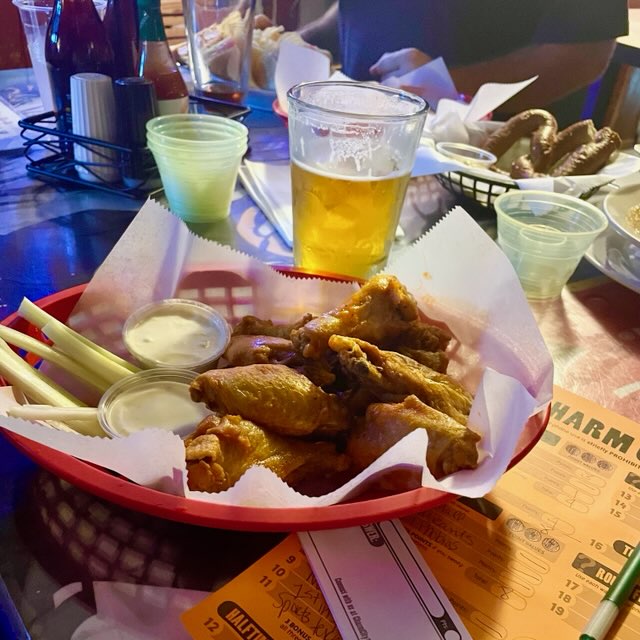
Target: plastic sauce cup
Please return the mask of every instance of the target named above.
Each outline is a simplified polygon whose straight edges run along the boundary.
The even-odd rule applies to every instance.
[[[526,295],[530,299],[539,300],[552,299],[558,297],[590,245],[607,226],[607,220],[604,214],[594,205],[574,197],[550,192],[527,190],[512,190],[499,195],[494,202],[497,218],[498,243],[514,267]]]
[[[131,314],[123,326],[123,340],[128,350],[142,366],[153,368],[167,367],[202,371],[212,368],[228,346],[231,335],[230,327],[222,315],[210,306],[193,300],[177,298],[148,303]]]
[[[182,437],[188,436],[203,418],[210,414],[204,404],[193,402],[190,397],[189,386],[197,374],[192,371],[177,369],[149,369],[124,378],[112,385],[103,395],[98,406],[98,420],[105,432],[113,437],[124,437],[145,429],[158,429],[170,431]]]

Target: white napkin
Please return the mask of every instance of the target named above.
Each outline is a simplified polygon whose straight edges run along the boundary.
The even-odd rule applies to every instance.
[[[330,60],[325,51],[284,41],[280,47],[275,73],[275,85],[278,102],[283,112],[288,113],[287,93],[290,88],[301,82],[328,80],[330,73]]]
[[[398,77],[391,77],[384,82],[385,85],[398,88],[407,87],[421,87],[421,96],[427,101],[431,108],[435,108],[441,99],[459,100],[459,95],[443,58],[439,57],[420,67]]]

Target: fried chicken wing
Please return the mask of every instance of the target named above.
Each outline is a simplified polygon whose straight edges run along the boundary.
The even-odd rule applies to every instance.
[[[414,360],[440,373],[446,373],[449,361],[448,356],[442,351],[429,351],[401,346],[393,350]]]
[[[242,318],[234,327],[232,331],[232,336],[241,335],[257,335],[278,337],[288,339],[292,331],[302,326],[314,318],[314,314],[308,313],[295,323],[287,324],[276,324],[269,320],[265,320],[249,315]]]
[[[481,439],[478,434],[441,412],[425,404],[413,395],[407,397],[402,403],[394,404],[376,403],[368,407],[364,421],[350,432],[347,441],[347,453],[358,471],[365,468],[406,435],[416,429],[426,429],[429,437],[426,461],[429,469],[437,479],[463,469],[474,469],[478,463],[477,442]]]
[[[190,386],[191,398],[197,402],[203,401],[211,410],[226,414],[238,414],[278,434],[303,436],[315,433],[329,434],[341,431],[350,426],[347,409],[337,396],[326,393],[302,374],[283,365],[273,364],[257,364],[241,367],[211,370],[197,376]]]
[[[222,415],[213,414],[204,418],[193,434],[184,440],[188,475],[188,487],[193,490],[209,492],[223,491],[234,485],[247,469],[258,464],[269,468],[283,480],[298,490],[312,494],[317,492],[326,493],[334,487],[327,484],[342,479],[341,474],[348,470],[350,463],[348,456],[337,453],[333,444],[328,442],[309,442],[286,437],[271,433],[253,423],[236,415]]]
[[[415,395],[421,400],[432,407],[450,416],[462,424],[466,424],[472,401],[472,395],[452,378],[446,374],[439,373],[402,354],[390,351],[384,351],[369,343],[355,338],[333,335],[329,340],[329,347],[338,354],[339,361],[344,370],[365,388],[370,390],[382,401],[399,401],[409,395]]]
[[[252,364],[284,364],[308,377],[313,383],[319,386],[329,385],[335,381],[335,376],[326,360],[312,360],[304,358],[295,350],[291,341],[287,339],[273,336],[243,334],[232,336],[229,344],[223,356],[230,366],[244,366]]]
[[[373,277],[358,290],[342,305],[311,320],[298,329],[291,332],[291,338],[295,347],[306,357],[319,358],[326,349],[329,338],[334,334],[353,336],[376,344],[402,333],[409,322],[417,320],[418,310],[415,300],[406,289],[394,276],[380,275]]]

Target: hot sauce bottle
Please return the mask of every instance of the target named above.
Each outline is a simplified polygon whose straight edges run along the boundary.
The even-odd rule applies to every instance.
[[[174,60],[167,42],[160,9],[160,0],[138,0],[140,51],[140,58],[138,70],[138,75],[147,78],[154,83],[158,106],[159,115],[163,115],[175,113],[185,113],[188,109],[188,90],[180,72]]]
[[[56,0],[47,30],[45,45],[45,57],[52,84],[55,111],[59,114],[58,125],[63,130],[70,129],[71,115],[70,78],[73,74],[85,72],[94,72],[112,76],[113,72],[114,54],[106,34],[103,24],[92,0]]]

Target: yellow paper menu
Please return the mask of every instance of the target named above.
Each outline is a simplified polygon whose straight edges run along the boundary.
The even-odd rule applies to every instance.
[[[495,489],[482,500],[463,500],[402,520],[404,524],[475,640],[540,640],[577,638],[630,552],[640,539],[640,425],[556,386],[548,429],[532,452],[502,478]],[[636,587],[608,637],[618,640],[640,640],[640,586]]]
[[[321,593],[296,535],[292,534],[236,578],[181,616],[182,624],[194,640],[278,640],[282,639],[307,640],[341,640],[327,604]]]
[[[480,500],[463,499],[401,520],[474,640],[558,640],[577,637],[634,546],[640,541],[640,425],[556,386],[548,428],[533,451],[503,477],[492,492]],[[341,637],[296,536],[292,534],[237,578],[183,615],[182,621],[194,640],[280,639],[337,640]],[[609,635],[609,640],[640,640],[640,585],[636,587]]]

